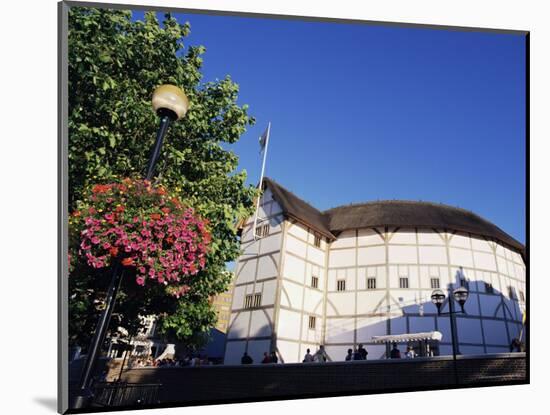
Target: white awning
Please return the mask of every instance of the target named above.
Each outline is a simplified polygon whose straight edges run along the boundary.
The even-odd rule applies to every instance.
[[[373,336],[371,340],[375,343],[401,343],[417,341],[432,340],[441,341],[443,335],[438,331],[431,331],[433,332],[414,333],[410,333],[395,335]]]

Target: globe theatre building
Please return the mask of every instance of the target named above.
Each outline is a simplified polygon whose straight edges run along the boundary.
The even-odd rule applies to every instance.
[[[449,316],[439,316],[429,297],[435,288],[440,288],[448,295],[448,289],[464,286],[470,290],[464,313],[456,316],[459,347],[461,354],[508,353],[511,340],[519,336],[525,302],[526,267],[524,246],[493,224],[471,212],[447,205],[410,201],[380,201],[339,207],[321,212],[269,178],[264,178],[256,229],[253,216],[243,223],[241,237],[242,252],[236,265],[230,321],[225,348],[225,364],[238,364],[245,351],[258,363],[265,351],[276,351],[280,362],[301,362],[308,348],[314,353],[323,344],[331,361],[343,360],[348,349],[364,344],[369,352],[368,359],[385,358],[388,346],[374,342],[373,336],[439,331],[442,335],[437,352],[441,355],[452,354]]]

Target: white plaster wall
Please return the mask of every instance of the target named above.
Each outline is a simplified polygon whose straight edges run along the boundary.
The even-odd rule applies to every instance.
[[[357,313],[360,314],[374,313],[382,311],[385,307],[385,301],[384,301],[386,293],[385,290],[375,290],[371,291],[365,291],[357,293]],[[379,309],[377,306],[380,305]]]
[[[305,261],[288,254],[285,255],[283,276],[286,278],[291,279],[300,283],[303,283],[304,279],[305,265]]]
[[[239,338],[246,338],[248,331],[248,327],[250,315],[250,312],[244,311],[234,315],[232,323],[230,327],[227,335],[228,339]]]
[[[307,256],[308,260],[320,266],[324,266],[325,262],[325,255],[324,251],[313,246],[309,245],[307,248]]]
[[[326,336],[328,343],[353,343],[354,334],[354,330],[355,318],[327,318],[327,332]]]
[[[488,253],[478,252],[474,251],[473,254],[476,267],[477,268],[494,271],[496,271],[496,264],[494,255],[492,253]]]
[[[412,264],[417,263],[417,250],[416,246],[398,246],[390,244],[388,248],[388,263],[407,263]],[[393,243],[393,237],[392,240]]]
[[[316,343],[320,343],[321,339],[322,329],[322,319],[318,317],[316,319],[316,325],[315,329],[309,329],[309,314],[304,314],[302,321],[302,332],[301,341],[303,342]]]
[[[385,317],[376,316],[374,317],[357,317],[357,342],[362,342],[364,343],[372,341],[372,336],[387,335],[387,325]]]
[[[259,249],[260,246],[259,241],[255,241],[251,240],[246,242],[242,242],[240,246],[241,250],[241,258],[246,259],[250,258],[254,256],[258,255]]]
[[[300,312],[292,311],[284,309],[280,309],[279,312],[279,318],[277,328],[277,336],[285,338],[299,340],[300,336],[301,314]]]
[[[425,246],[419,245],[419,259],[420,263],[429,264],[447,264],[447,260],[446,251],[445,247],[429,246]]]
[[[286,244],[286,248],[285,246],[286,251],[294,254],[300,257],[306,257],[307,248],[307,244],[291,235],[287,235]]]
[[[267,306],[272,305],[275,303],[276,292],[277,286],[277,281],[275,280],[270,280],[272,281],[267,281],[263,282],[262,287],[262,304]]]
[[[444,245],[444,241],[439,234],[439,233],[429,230],[421,230],[419,229],[417,235],[418,233],[418,241],[420,245]]]
[[[459,234],[451,235],[451,240],[450,238],[449,244],[451,247],[455,247],[464,248],[470,250],[470,239],[468,235],[457,233]]]
[[[261,241],[260,254],[264,254],[276,251],[280,251],[281,245],[281,233],[262,238]]]
[[[470,267],[470,268],[474,266],[473,261],[472,253],[470,249],[465,249],[449,247],[450,262],[451,264],[466,267]]]
[[[278,269],[277,267],[279,263],[279,253],[276,253],[260,257],[258,267],[257,279],[261,279],[278,276]]]
[[[322,267],[308,263],[306,263],[306,272],[305,285],[311,286],[312,275],[318,277],[318,289],[324,291],[325,283],[325,274],[324,267]]]
[[[409,229],[403,228],[391,234],[389,242],[391,244],[416,244],[416,233],[414,229]]]
[[[285,301],[284,306],[290,307],[294,309],[301,310],[302,306],[303,288],[302,286],[286,280],[282,280],[282,287],[283,291],[281,294],[282,297],[285,297]]]
[[[298,343],[290,342],[282,340],[277,340],[277,348],[279,352],[281,358],[284,363],[296,363],[301,362],[300,348]]]
[[[339,250],[331,250],[329,256],[329,268],[336,267],[344,267],[356,264],[355,263],[355,249],[341,249]]]
[[[335,270],[330,270],[330,268],[327,274],[328,278],[328,282],[327,289],[329,291],[336,291],[337,287],[336,283],[337,279],[337,271]]]
[[[384,246],[372,246],[374,247],[358,248],[358,265],[375,265],[382,264],[386,263],[386,254]]]
[[[472,237],[471,239],[472,245],[472,249],[482,251],[484,251],[488,253],[492,253],[493,252],[489,244],[486,240],[480,239],[476,237]]]
[[[232,309],[239,309],[243,307],[244,302],[244,298],[247,286],[237,286],[235,287],[234,287],[232,303]]]
[[[346,291],[350,291],[355,289],[355,275],[356,271],[355,268],[347,268],[345,269],[340,269],[332,270],[330,275],[332,279],[329,290],[328,291],[337,291],[337,280],[346,280]]]
[[[301,225],[296,223],[292,224],[289,223],[288,231],[288,234],[295,236],[299,239],[306,241],[307,241],[308,237],[308,231]]]
[[[324,296],[322,291],[313,289],[306,289],[304,293],[304,311],[313,314],[322,314],[322,304]],[[321,322],[319,318],[318,324],[322,325],[322,320]]]
[[[348,315],[355,314],[355,292],[340,292],[328,293],[327,297],[339,315]],[[331,309],[330,315],[336,315]],[[328,309],[327,312],[328,315]]]
[[[257,337],[270,336],[272,333],[272,326],[271,322],[272,316],[272,310],[253,310],[250,323],[250,330],[249,337]]]
[[[331,345],[325,347],[325,350],[331,361],[344,361],[347,354],[347,350],[350,348],[354,348],[353,347],[352,343],[348,345],[339,345],[335,346]]]
[[[301,358],[300,362],[302,362],[304,357],[307,352],[307,349],[310,349],[310,354],[312,354],[312,355],[316,352],[318,348],[318,344],[316,343],[302,343],[300,346],[300,350],[301,350],[300,354]]]
[[[368,246],[384,244],[384,239],[380,235],[380,234],[375,231],[371,229],[358,229],[358,246]],[[383,234],[383,229],[379,228],[378,231]]]
[[[341,233],[338,237],[338,239],[332,242],[330,247],[331,249],[338,248],[350,248],[355,247],[356,241],[355,234],[356,234],[355,230],[348,230],[350,231],[345,231]]]

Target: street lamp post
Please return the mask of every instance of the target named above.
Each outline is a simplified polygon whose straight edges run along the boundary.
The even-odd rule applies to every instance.
[[[463,313],[461,314],[466,314],[464,306],[469,294],[468,290],[462,286],[451,292],[452,287],[450,284],[448,289],[449,293],[449,297],[448,301],[449,307],[449,312],[442,312],[441,309],[445,300],[445,294],[441,289],[437,289],[432,292],[431,299],[437,308],[439,316],[448,315],[450,319],[450,323],[452,343],[453,361],[455,383],[458,384],[457,361],[456,354],[460,354],[456,326],[456,314]],[[459,302],[460,310],[456,312],[454,302]]]
[[[123,271],[121,271],[121,257],[113,261],[111,280],[105,301],[106,306],[102,313],[97,325],[86,357],[77,391],[72,399],[72,408],[78,409],[88,407],[93,397],[91,386],[92,373],[96,365],[97,359],[103,344],[116,301],[116,297],[123,278]],[[154,174],[155,166],[159,157],[164,137],[171,123],[185,116],[189,106],[189,102],[183,90],[173,85],[161,85],[153,92],[152,103],[153,108],[160,118],[160,125],[149,160],[145,177],[146,180],[151,180]]]

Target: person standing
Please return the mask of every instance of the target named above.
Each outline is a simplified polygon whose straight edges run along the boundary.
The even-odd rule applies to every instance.
[[[364,348],[362,344],[359,344],[358,349],[358,351],[361,357],[361,360],[367,360],[368,351]]]
[[[253,359],[246,353],[248,352],[244,352],[243,357],[241,359],[241,364],[251,364],[253,363]]]
[[[262,364],[266,364],[271,363],[271,358],[267,352],[264,352],[264,356],[262,361],[261,362]]]
[[[397,348],[397,344],[395,343],[393,343],[393,347],[390,353],[390,358],[393,359],[399,359],[401,358],[401,354],[399,349]]]
[[[347,350],[347,354],[345,358],[345,361],[352,361],[353,359],[353,351],[351,348]]]
[[[326,362],[328,357],[326,353],[323,345],[320,345],[314,356],[314,361],[317,362],[322,362],[322,363]]]
[[[277,355],[275,351],[272,351],[271,354],[271,359],[270,363],[274,363],[276,364],[278,363],[278,359]]]
[[[309,363],[314,361],[314,358],[312,354],[311,356],[310,349],[308,348],[304,357],[303,362],[304,363]]]
[[[407,353],[406,351],[405,357],[408,358],[415,358],[416,356],[416,354],[413,347],[412,346],[408,346]]]

